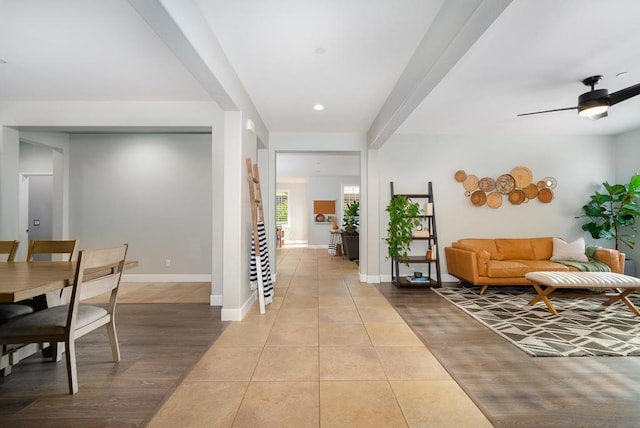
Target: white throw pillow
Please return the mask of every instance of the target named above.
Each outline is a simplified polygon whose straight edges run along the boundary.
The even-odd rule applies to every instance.
[[[553,253],[551,259],[553,261],[571,261],[588,262],[588,258],[585,253],[585,242],[584,238],[577,238],[574,242],[568,243],[560,239],[553,237]]]

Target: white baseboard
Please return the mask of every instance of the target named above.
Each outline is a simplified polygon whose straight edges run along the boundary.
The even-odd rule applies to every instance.
[[[122,282],[211,282],[211,274],[122,274]]]
[[[258,293],[254,292],[242,307],[238,308],[230,309],[222,307],[221,311],[221,321],[241,321],[251,308],[257,299],[257,294]]]
[[[322,245],[309,245],[308,248],[313,249],[328,249],[328,244],[324,245],[324,244]]]
[[[221,295],[210,295],[210,306],[222,306],[223,302],[223,296]]]

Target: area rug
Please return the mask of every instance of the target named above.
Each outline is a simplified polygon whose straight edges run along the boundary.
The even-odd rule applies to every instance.
[[[640,317],[636,316],[621,301],[609,307],[601,305],[605,298],[556,298],[551,300],[561,316],[553,316],[542,301],[531,307],[528,303],[535,295],[535,291],[526,287],[490,287],[484,295],[480,295],[480,287],[459,285],[442,287],[433,290],[478,321],[509,341],[524,352],[537,357],[584,356],[640,356]],[[640,305],[640,299],[633,296],[629,297],[636,305]]]

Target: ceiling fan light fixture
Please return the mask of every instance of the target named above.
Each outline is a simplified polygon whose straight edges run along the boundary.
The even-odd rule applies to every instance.
[[[580,95],[578,105],[578,115],[582,117],[587,117],[592,118],[603,114],[608,111],[610,104],[610,98],[607,89],[600,89],[598,90],[593,90]]]

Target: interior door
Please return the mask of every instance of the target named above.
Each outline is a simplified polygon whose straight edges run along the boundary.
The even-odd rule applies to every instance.
[[[52,210],[53,188],[53,175],[31,175],[28,180],[28,235],[28,240],[47,240],[52,239]],[[33,260],[51,260],[51,255],[36,255]]]

